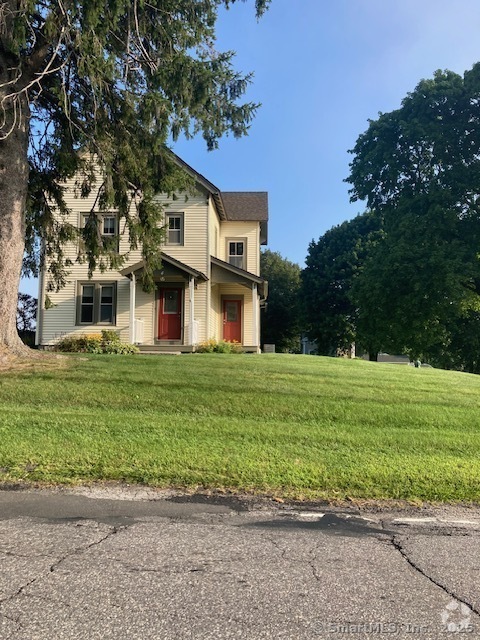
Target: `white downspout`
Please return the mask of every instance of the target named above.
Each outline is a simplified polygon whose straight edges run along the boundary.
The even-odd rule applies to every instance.
[[[193,346],[194,338],[194,320],[195,316],[194,311],[194,278],[191,274],[189,280],[189,344]]]
[[[130,282],[130,296],[129,319],[129,342],[134,345],[135,342],[135,305],[136,283],[136,276],[132,272]]]
[[[253,308],[252,313],[253,316],[252,321],[253,327],[252,325],[252,330],[254,343],[252,346],[258,347],[259,340],[258,333],[258,303],[257,284],[252,282],[252,304]]]

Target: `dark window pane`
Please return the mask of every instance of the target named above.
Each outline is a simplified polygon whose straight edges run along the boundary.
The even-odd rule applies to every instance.
[[[227,318],[226,318],[228,322],[237,322],[238,317],[237,313],[237,309],[238,309],[237,303],[228,303],[227,301],[226,306],[226,314]]]
[[[236,243],[236,255],[239,256],[243,256],[243,252],[244,246],[243,242],[238,242],[240,243]]]
[[[232,242],[230,242],[229,245],[229,254],[230,256],[235,255],[235,247],[236,243]]]
[[[80,319],[82,323],[93,323],[93,305],[82,305],[81,310],[81,317]]]
[[[166,314],[172,314],[178,312],[178,291],[174,290],[168,291],[168,290],[164,292],[164,303],[163,312]]]
[[[111,304],[102,304],[100,308],[100,322],[111,323],[113,323],[113,305]]]

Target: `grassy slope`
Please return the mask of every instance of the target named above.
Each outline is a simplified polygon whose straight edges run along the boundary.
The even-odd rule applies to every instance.
[[[303,356],[206,355],[143,357],[96,356],[72,359],[71,365],[59,369],[0,373],[0,480],[23,479],[60,482],[101,479],[118,479],[158,485],[226,487],[246,490],[273,491],[283,495],[313,497],[416,498],[430,500],[480,500],[480,377],[452,372]]]

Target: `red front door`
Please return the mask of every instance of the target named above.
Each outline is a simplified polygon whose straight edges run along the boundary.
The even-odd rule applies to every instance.
[[[223,338],[227,341],[242,343],[242,323],[241,316],[242,300],[223,300]]]
[[[158,319],[158,340],[181,340],[182,315],[182,298],[183,288],[159,288]]]

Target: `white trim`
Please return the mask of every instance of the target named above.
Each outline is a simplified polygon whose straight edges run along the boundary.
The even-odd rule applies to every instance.
[[[258,347],[259,342],[258,331],[258,302],[257,283],[252,283],[252,331],[254,343],[253,346]]]
[[[43,321],[43,314],[45,303],[45,269],[43,266],[40,271],[39,278],[39,291],[37,307],[36,325],[35,340],[35,345],[38,346],[42,343]]]
[[[135,305],[136,283],[136,278],[135,273],[131,273],[130,288],[129,313],[129,342],[134,345],[135,339]]]
[[[190,275],[189,280],[189,344],[193,346],[194,340],[194,277]]]

